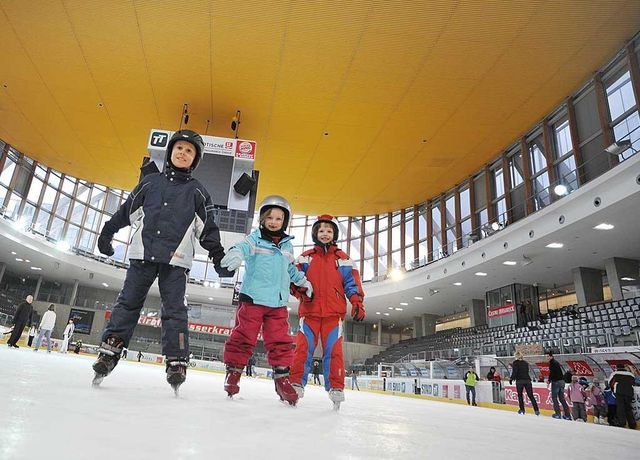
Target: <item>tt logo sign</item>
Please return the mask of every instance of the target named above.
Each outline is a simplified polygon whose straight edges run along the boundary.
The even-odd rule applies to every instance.
[[[151,146],[156,147],[166,147],[168,139],[168,134],[163,132],[152,132],[151,137]]]

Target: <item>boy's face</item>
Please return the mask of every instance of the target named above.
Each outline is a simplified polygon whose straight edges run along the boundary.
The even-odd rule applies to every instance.
[[[171,161],[173,165],[177,168],[182,169],[188,169],[192,164],[195,158],[196,154],[196,149],[190,142],[179,140],[173,146],[171,156]]]
[[[265,223],[264,224],[267,229],[271,231],[276,231],[280,230],[283,226],[284,222],[284,217],[285,215],[283,210],[276,208],[272,208],[269,213],[265,219]]]
[[[334,235],[333,226],[327,223],[321,223],[318,230],[317,237],[322,243],[327,244],[333,241]]]

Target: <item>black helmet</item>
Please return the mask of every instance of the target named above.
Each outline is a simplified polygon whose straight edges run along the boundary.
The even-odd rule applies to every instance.
[[[171,162],[171,154],[174,144],[178,141],[182,140],[190,143],[195,147],[196,155],[189,170],[192,171],[196,169],[202,157],[204,149],[204,142],[201,136],[197,133],[191,130],[184,129],[175,132],[172,136],[168,143],[166,151],[166,161],[169,165],[174,166]]]
[[[329,224],[333,227],[333,231],[334,235],[333,240],[330,244],[336,244],[339,237],[339,228],[335,218],[333,216],[326,214],[318,216],[316,221],[312,227],[312,240],[316,244],[321,246],[325,244],[320,241],[317,236],[319,228],[321,223],[325,223]]]

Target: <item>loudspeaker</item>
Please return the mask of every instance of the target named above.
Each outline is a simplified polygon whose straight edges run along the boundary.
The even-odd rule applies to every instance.
[[[236,182],[233,187],[236,192],[243,196],[245,196],[252,190],[256,183],[256,181],[252,177],[245,173],[244,172]]]

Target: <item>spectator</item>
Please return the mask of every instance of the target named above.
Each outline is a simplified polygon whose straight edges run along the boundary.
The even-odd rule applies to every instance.
[[[352,377],[351,384],[351,389],[357,388],[358,391],[360,391],[357,379],[358,375],[358,371],[354,368],[353,367],[351,374],[351,379]]]
[[[71,338],[75,330],[75,326],[73,321],[74,320],[70,319],[64,330],[63,335],[63,341],[60,349],[59,352],[64,353],[66,354],[68,350],[68,345]]]
[[[572,404],[572,413],[574,421],[582,421],[587,422],[587,416],[585,403],[587,398],[587,395],[583,387],[582,383],[578,381],[578,377],[573,374],[571,383],[568,392],[569,400]]]
[[[126,361],[127,359],[128,349],[125,347],[123,347],[121,355],[121,358]]]
[[[496,371],[495,367],[490,367],[489,371],[486,376],[487,380],[490,381],[494,381]]]
[[[250,377],[254,377],[254,369],[253,369],[256,363],[256,360],[253,354],[252,354],[247,363],[246,370],[246,375]]]
[[[533,392],[532,383],[529,371],[529,363],[523,359],[523,353],[519,351],[515,353],[515,360],[512,364],[512,373],[510,377],[510,385],[514,381],[516,382],[517,396],[518,394],[519,409],[518,413],[524,415],[526,411],[523,396],[523,390],[526,392],[534,411],[535,415],[539,416],[539,408]]]
[[[141,351],[139,351],[137,355],[137,359],[139,363],[140,362],[144,355],[143,355]]]
[[[466,398],[469,405],[477,406],[476,399],[476,391],[475,387],[477,382],[479,378],[475,371],[473,367],[469,367],[469,370],[465,373],[464,378],[465,385],[466,391]],[[470,392],[472,397],[470,401]]]
[[[312,371],[314,378],[313,384],[321,385],[321,382],[319,378],[320,370],[321,366],[319,361],[314,359],[312,367]]]
[[[618,364],[615,372],[610,376],[609,383],[615,395],[617,406],[617,420],[618,426],[623,427],[627,424],[630,429],[636,429],[636,423],[632,408],[632,401],[634,397],[634,392],[635,378],[634,374],[627,369],[624,364]]]
[[[558,361],[554,359],[552,351],[548,351],[545,356],[549,362],[549,369],[548,386],[550,386],[554,410],[553,418],[558,419],[562,418],[566,420],[572,420],[567,402],[566,402],[564,394],[565,382],[562,368]],[[561,403],[564,411],[564,416],[561,416],[560,407]]]
[[[51,351],[51,333],[55,326],[56,318],[55,308],[54,304],[50,304],[49,308],[44,314],[40,322],[38,335],[36,339],[34,351],[37,352],[39,349],[43,337],[46,336],[47,340],[47,352],[50,353]]]
[[[607,411],[607,406],[602,388],[600,386],[598,378],[594,378],[592,383],[586,391],[589,402],[592,406],[593,416],[593,423],[598,424],[605,424],[605,415]]]
[[[25,326],[31,327],[32,323],[33,307],[32,308],[33,296],[29,294],[22,303],[18,306],[13,319],[13,330],[7,342],[8,348],[19,348],[17,343],[21,336]]]
[[[75,343],[74,353],[77,354],[79,354],[82,346],[82,342],[81,340],[77,340]]]

